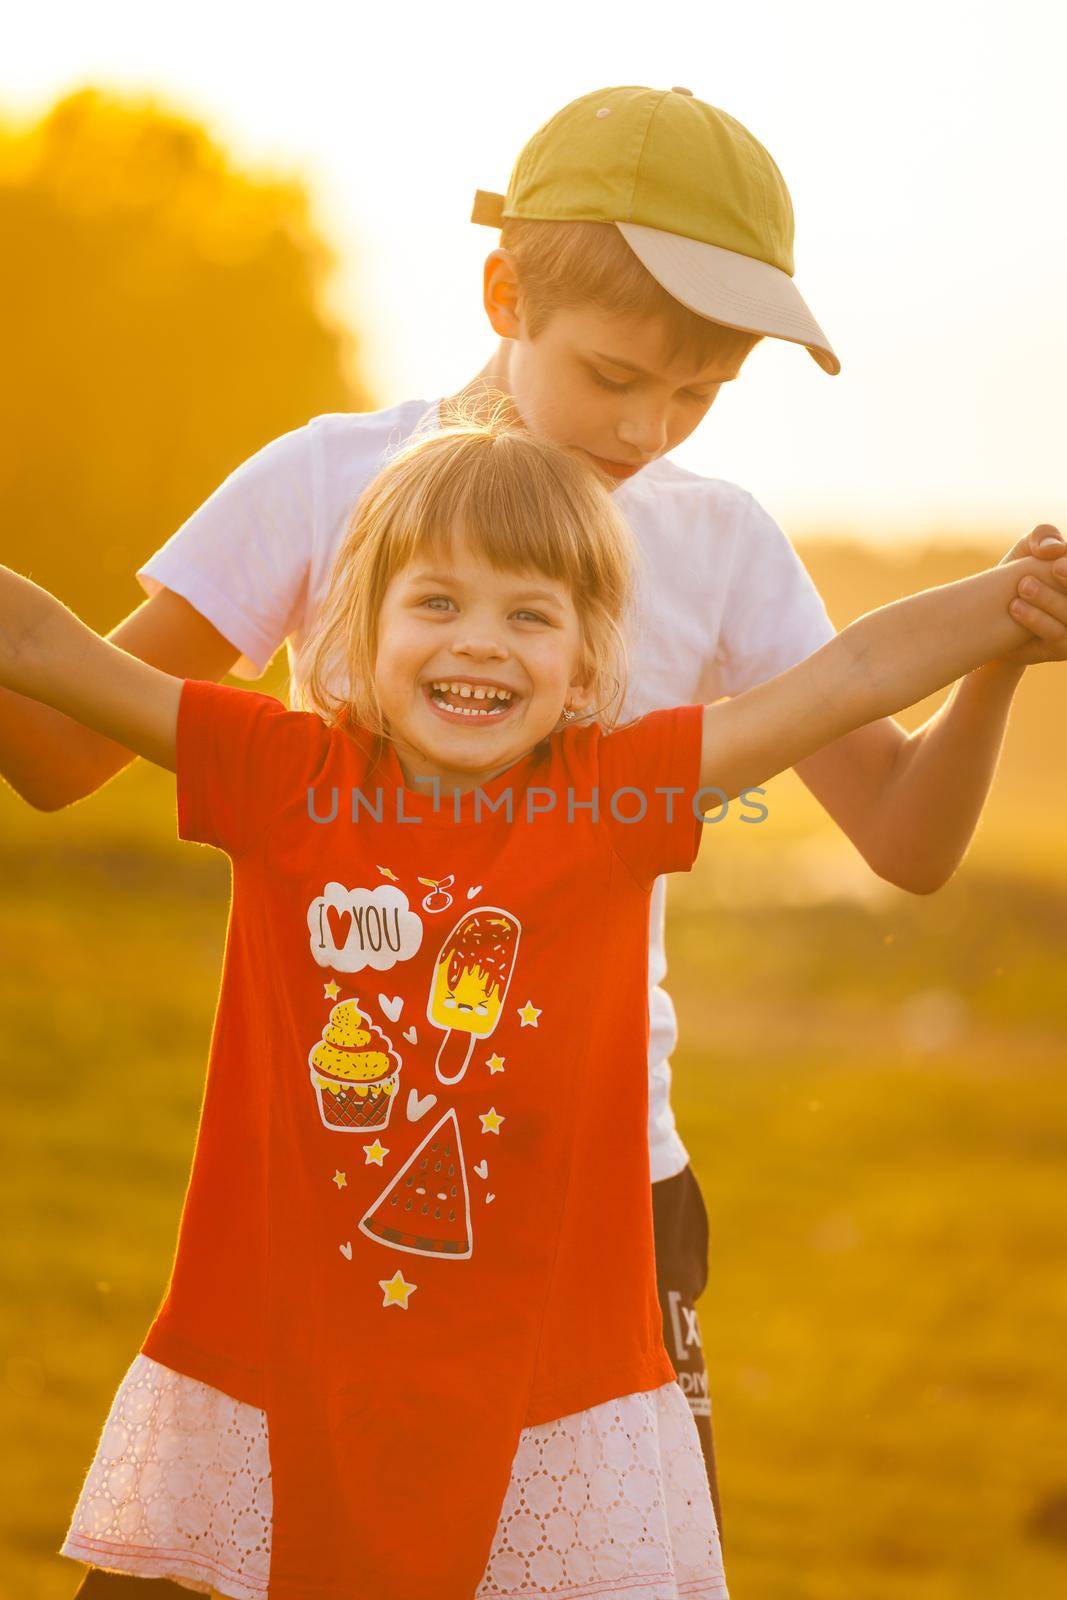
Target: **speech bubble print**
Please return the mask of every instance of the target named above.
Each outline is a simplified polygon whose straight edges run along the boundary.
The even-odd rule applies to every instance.
[[[311,954],[318,965],[351,974],[369,968],[381,972],[415,956],[421,945],[424,930],[420,916],[410,909],[406,894],[395,886],[386,884],[370,889],[360,887],[351,889],[337,882],[328,882],[322,895],[311,901],[307,914]]]

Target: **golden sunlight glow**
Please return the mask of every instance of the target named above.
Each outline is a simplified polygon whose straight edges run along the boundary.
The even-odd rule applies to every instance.
[[[483,361],[491,344],[479,302],[480,262],[496,236],[466,221],[474,188],[502,188],[522,141],[563,102],[601,83],[685,84],[743,120],[776,156],[793,194],[797,218],[797,282],[843,358],[843,375],[830,381],[792,347],[766,343],[679,458],[683,465],[743,483],[794,533],[1007,532],[1067,514],[1062,488],[1062,373],[1067,362],[1067,322],[1062,309],[1065,208],[1049,202],[1061,189],[1065,118],[1059,71],[1067,36],[1062,10],[1033,0],[1009,7],[906,1],[878,20],[846,2],[738,7],[669,1],[654,12],[625,2],[610,13],[544,0],[533,28],[481,0],[450,8],[418,3],[406,11],[308,2],[298,13],[191,2],[168,18],[124,0],[106,0],[90,8],[30,8],[19,17],[19,47],[0,61],[0,115],[36,116],[60,94],[88,84],[154,93],[201,121],[238,157],[310,179],[323,229],[340,251],[334,298],[363,337],[365,370],[381,403],[457,388]]]

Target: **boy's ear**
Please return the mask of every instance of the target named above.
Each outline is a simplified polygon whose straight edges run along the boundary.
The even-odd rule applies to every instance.
[[[513,339],[520,337],[522,322],[519,300],[519,284],[514,262],[510,253],[500,247],[490,253],[485,262],[483,274],[483,303],[491,325],[499,337]]]

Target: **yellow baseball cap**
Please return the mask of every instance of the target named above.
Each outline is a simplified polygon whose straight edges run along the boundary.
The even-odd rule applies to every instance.
[[[679,86],[665,91],[629,86],[595,91],[568,104],[533,135],[517,158],[506,196],[478,190],[471,220],[499,229],[506,218],[560,221],[587,220],[614,223],[647,270],[671,296],[701,316],[733,327],[804,345],[826,373],[838,374],[841,364],[793,282],[793,210],[786,185],[770,154],[739,122]]]

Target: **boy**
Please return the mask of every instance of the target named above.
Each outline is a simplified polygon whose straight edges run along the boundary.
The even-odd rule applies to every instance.
[[[503,230],[484,267],[484,304],[500,345],[465,395],[492,389],[509,394],[527,427],[580,452],[617,483],[618,501],[647,559],[635,630],[628,714],[739,692],[785,669],[823,644],[833,631],[820,598],[784,535],[753,499],[735,486],[681,471],[664,458],[693,431],[762,336],[804,344],[824,371],[837,373],[838,358],[792,284],[792,211],[786,186],[767,152],[739,124],[682,89],[614,88],[583,97],[550,119],[520,154],[506,198],[478,193],[473,218]],[[366,482],[435,406],[419,399],[376,414],[322,417],[270,444],[238,470],[137,573],[150,598],[109,635],[121,647],[170,673],[202,679],[260,675],[283,639],[295,651],[317,611],[348,513]],[[920,894],[944,884],[963,856],[988,790],[1015,686],[1028,661],[1067,658],[1067,595],[1041,584],[1015,614],[1036,636],[1032,645],[963,679],[946,706],[910,737],[890,718],[853,733],[798,767],[804,781],[880,876]],[[677,1030],[666,991],[661,880],[650,931],[650,1156],[664,1340],[697,1418],[718,1513],[707,1384],[694,1305],[707,1277],[707,1220],[671,1111],[669,1058]],[[0,769],[31,804],[53,810],[93,791],[130,760],[130,753],[38,703],[0,695]],[[1044,526],[1008,553],[1059,557],[1064,543]],[[1051,570],[1067,588],[1067,559]]]

